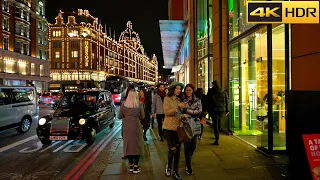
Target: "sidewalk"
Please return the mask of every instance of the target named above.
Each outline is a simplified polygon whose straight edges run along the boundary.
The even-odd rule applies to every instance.
[[[281,164],[283,159],[273,159],[258,152],[252,147],[232,136],[221,135],[220,145],[216,146],[212,145],[214,140],[211,128],[207,125],[205,125],[203,139],[199,141],[199,143],[195,153],[192,159],[193,175],[187,175],[185,172],[185,163],[183,149],[182,147],[180,162],[180,174],[183,179],[192,180],[196,179],[201,180],[211,179],[216,180],[274,180],[290,179],[285,165]],[[129,179],[146,180],[157,180],[168,179],[164,173],[167,157],[167,147],[165,141],[161,142],[155,138],[157,134],[156,128],[148,133],[148,140],[145,144],[145,153],[140,160],[140,164],[142,171],[138,174],[133,174],[128,172],[128,160],[122,160],[122,142],[118,144],[118,146],[115,151],[102,175],[100,176],[100,180],[125,180]]]

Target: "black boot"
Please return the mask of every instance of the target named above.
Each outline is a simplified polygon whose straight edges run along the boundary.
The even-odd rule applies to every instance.
[[[182,180],[182,178],[177,171],[174,171],[173,174],[172,178],[178,180]]]

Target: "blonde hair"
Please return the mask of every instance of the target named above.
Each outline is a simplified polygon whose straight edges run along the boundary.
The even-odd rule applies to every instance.
[[[126,99],[124,103],[124,106],[128,108],[137,108],[139,107],[139,103],[138,94],[135,90],[130,90]]]

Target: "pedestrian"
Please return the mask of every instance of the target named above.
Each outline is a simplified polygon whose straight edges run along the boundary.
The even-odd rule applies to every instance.
[[[163,106],[163,102],[166,95],[165,88],[164,84],[160,83],[159,85],[158,83],[158,89],[156,94],[154,94],[152,104],[152,117],[157,119],[158,128],[158,132],[160,140],[161,141],[163,141],[163,131],[162,126],[165,116]]]
[[[145,116],[144,120],[141,121],[143,126],[143,137],[146,142],[147,140],[146,133],[150,126],[151,109],[151,107],[152,103],[150,98],[145,88],[141,88],[139,92],[140,100],[140,101],[143,105],[145,114]]]
[[[155,85],[151,85],[150,87],[150,91],[149,89],[148,94],[151,99],[151,107],[152,105],[154,96],[156,93],[155,89]],[[150,126],[152,130],[154,126],[154,122],[155,118],[152,116],[151,115],[151,119]]]
[[[139,162],[140,156],[143,152],[144,147],[143,140],[143,134],[141,125],[140,121],[144,119],[145,115],[143,107],[141,103],[139,103],[138,96],[137,92],[134,90],[130,90],[127,96],[126,100],[122,106],[121,104],[120,110],[118,116],[119,119],[122,119],[123,135],[123,151],[124,155],[128,157],[130,166],[128,171],[138,174],[141,170],[139,166]]]
[[[185,86],[181,83],[175,82],[174,81],[168,89],[168,94],[164,99],[163,107],[165,116],[163,126],[165,139],[166,139],[168,147],[168,161],[165,170],[165,174],[168,178],[169,177],[171,176],[171,172],[173,160],[174,159],[173,175],[173,179],[178,179],[178,180],[182,179],[178,172],[179,164],[180,157],[181,143],[178,136],[177,129],[180,123],[181,117],[180,109],[184,108],[186,104],[186,103],[181,102],[181,100],[178,96],[180,95],[181,91],[184,87]]]
[[[204,127],[204,123],[205,125],[206,121],[202,121],[203,118],[206,119],[207,111],[207,100],[206,96],[203,92],[203,88],[198,88],[195,93],[196,97],[201,100],[202,108],[202,112],[200,116],[201,132],[198,138],[200,141],[202,138]]]
[[[128,95],[128,94],[130,91],[135,89],[136,88],[132,85],[129,85],[127,88],[123,97],[123,100],[121,102],[122,105],[125,101]],[[123,159],[127,159],[127,156],[124,155],[122,158]],[[123,136],[123,125],[122,127],[122,138]]]
[[[201,116],[202,111],[202,107],[201,100],[196,97],[194,93],[194,86],[191,84],[187,84],[184,90],[184,97],[183,101],[187,103],[184,109],[184,114],[188,114],[188,118],[187,122],[190,126],[193,132],[194,137],[187,142],[184,142],[184,150],[186,165],[186,172],[189,176],[193,173],[191,165],[191,157],[192,157],[197,146],[198,138],[198,137],[201,133],[200,114]]]
[[[208,104],[208,109],[209,115],[212,119],[213,127],[215,138],[214,146],[215,145],[219,145],[219,136],[221,129],[221,121],[223,117],[223,116],[227,116],[229,114],[228,105],[228,98],[226,93],[222,89],[218,83],[217,81],[213,81],[212,84],[212,88],[210,88],[207,94]]]

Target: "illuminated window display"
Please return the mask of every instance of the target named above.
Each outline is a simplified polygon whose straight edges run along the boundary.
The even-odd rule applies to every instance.
[[[210,84],[212,75],[208,74],[212,71],[209,71],[210,64],[212,64],[212,9],[212,0],[201,0],[197,1],[197,44],[196,48],[197,50],[198,70],[198,86],[199,88],[203,88],[204,92],[207,93],[208,89],[211,85]]]
[[[274,25],[272,28],[272,49],[268,49],[267,30],[267,26],[260,26],[254,33],[246,35],[244,38],[229,45],[229,87],[231,107],[230,118],[233,129],[235,135],[256,146],[267,149],[271,140],[273,145],[272,150],[285,150],[286,146],[286,141],[285,137],[286,127],[285,119],[286,115],[285,101],[286,83],[286,69],[291,67],[286,67],[285,58],[285,25]],[[273,131],[269,132],[268,127],[268,123],[272,123]],[[272,69],[268,69],[268,63],[272,60]],[[272,100],[268,100],[268,93],[272,92]],[[272,52],[272,59],[268,59],[268,52]],[[268,109],[268,103],[272,103],[272,109]],[[272,89],[268,89],[268,83],[272,84]],[[269,139],[269,133],[273,134],[273,139]],[[272,76],[272,80],[268,79],[270,72]]]

